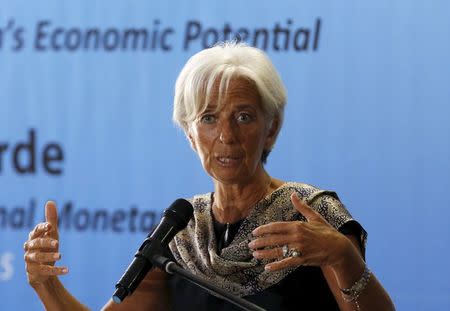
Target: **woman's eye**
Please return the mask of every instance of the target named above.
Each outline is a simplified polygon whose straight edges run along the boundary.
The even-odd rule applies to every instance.
[[[200,120],[203,124],[204,123],[209,124],[214,123],[216,119],[214,115],[208,114],[204,115],[200,118]]]
[[[248,122],[252,120],[253,119],[251,115],[247,113],[240,113],[237,118],[238,122]]]

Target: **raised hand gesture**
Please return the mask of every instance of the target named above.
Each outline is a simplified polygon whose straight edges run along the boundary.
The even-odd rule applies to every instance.
[[[269,259],[274,261],[265,267],[269,270],[276,270],[303,265],[319,266],[321,267],[338,265],[349,253],[356,250],[349,239],[334,228],[318,213],[301,200],[300,200],[296,194],[291,194],[291,200],[294,207],[305,217],[307,221],[273,222],[259,227],[254,230],[253,235],[257,238],[248,245],[254,250],[253,254],[255,258],[262,259]]]
[[[59,251],[58,218],[56,205],[53,201],[48,201],[45,206],[45,214],[46,222],[37,224],[33,230],[29,234],[29,238],[24,244],[25,255],[24,256],[28,281],[33,288],[46,282],[49,278],[60,275],[66,274],[68,271],[67,267],[58,267],[54,266],[55,262],[61,258]]]

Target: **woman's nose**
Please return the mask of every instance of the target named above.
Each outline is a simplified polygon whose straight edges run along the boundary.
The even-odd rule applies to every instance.
[[[227,144],[231,144],[237,141],[237,136],[236,129],[237,131],[236,125],[229,121],[223,121],[225,122],[220,122],[220,134],[219,138],[222,143]]]

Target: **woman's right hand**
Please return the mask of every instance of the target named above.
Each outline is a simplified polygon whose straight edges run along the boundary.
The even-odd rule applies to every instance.
[[[36,287],[45,283],[52,277],[65,274],[68,272],[67,267],[58,267],[54,266],[55,262],[61,258],[59,251],[58,219],[56,205],[53,201],[48,201],[45,206],[45,214],[46,222],[37,224],[33,230],[29,234],[28,240],[24,244],[25,256],[24,254],[25,265],[28,281],[32,287]]]

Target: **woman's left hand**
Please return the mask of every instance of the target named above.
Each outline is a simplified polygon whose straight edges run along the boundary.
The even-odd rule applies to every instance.
[[[257,238],[250,242],[249,247],[253,250],[253,256],[258,259],[276,260],[264,266],[266,270],[273,271],[303,265],[324,267],[325,266],[333,266],[341,264],[350,253],[355,250],[350,240],[331,226],[320,214],[311,208],[294,193],[291,196],[291,200],[294,206],[307,220],[307,222],[301,221],[279,222],[275,222],[260,226],[251,233]],[[286,257],[283,256],[283,246],[287,245],[289,250],[297,252],[298,256]]]

